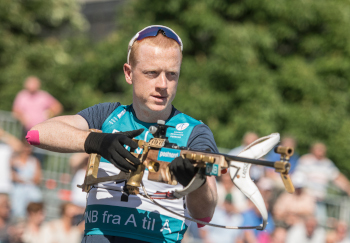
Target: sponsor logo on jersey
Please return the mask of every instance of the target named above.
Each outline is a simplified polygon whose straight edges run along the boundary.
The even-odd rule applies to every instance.
[[[120,113],[116,116],[120,119],[126,112],[125,108],[124,110],[120,112]]]
[[[176,124],[176,129],[179,131],[185,130],[189,125],[189,123],[181,123],[177,125]]]
[[[111,125],[112,125],[118,121],[126,112],[125,108],[123,111],[122,111],[118,114],[117,114],[116,118],[115,116],[110,119],[109,122]]]
[[[173,159],[180,156],[180,150],[173,149],[167,148],[161,148],[158,154],[158,156],[157,160],[162,161],[168,162],[172,162]]]

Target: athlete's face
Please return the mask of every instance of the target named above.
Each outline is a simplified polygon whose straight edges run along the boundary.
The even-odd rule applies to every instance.
[[[133,85],[133,105],[137,107],[144,112],[161,111],[171,109],[171,104],[175,96],[180,72],[181,60],[181,53],[179,49],[175,47],[169,48],[163,48],[150,45],[146,43],[140,45],[137,51],[137,64],[132,67],[126,63],[124,66],[124,70],[131,67],[131,72],[125,72],[126,80],[128,83]]]

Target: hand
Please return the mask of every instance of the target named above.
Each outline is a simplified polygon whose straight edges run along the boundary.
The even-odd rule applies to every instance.
[[[126,132],[121,132],[112,134],[108,133],[97,133],[91,132],[88,136],[85,142],[84,147],[87,154],[96,153],[100,155],[106,159],[122,171],[127,172],[131,171],[135,171],[137,167],[141,162],[129,152],[125,148],[123,145],[126,145],[135,150],[139,145],[131,139],[141,134],[144,129],[135,130]],[[127,159],[133,163],[132,164],[125,159]]]
[[[180,157],[175,158],[171,163],[169,167],[170,171],[174,174],[178,182],[181,184],[185,187],[188,185],[198,171],[198,168],[195,168],[189,160],[185,158],[185,159],[180,156]]]

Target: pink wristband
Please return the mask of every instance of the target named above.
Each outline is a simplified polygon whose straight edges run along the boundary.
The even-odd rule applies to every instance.
[[[209,223],[211,220],[211,218],[210,217],[204,217],[206,218],[196,219],[202,221]],[[197,227],[200,228],[205,226],[205,225],[197,223]]]
[[[38,130],[32,130],[28,132],[26,137],[25,137],[27,141],[30,145],[40,145],[39,134]]]

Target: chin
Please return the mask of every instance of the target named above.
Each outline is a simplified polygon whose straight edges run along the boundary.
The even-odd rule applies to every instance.
[[[151,104],[153,105],[147,106],[149,110],[159,112],[166,110],[168,106],[165,104],[160,105],[159,103],[159,105],[155,104]]]

